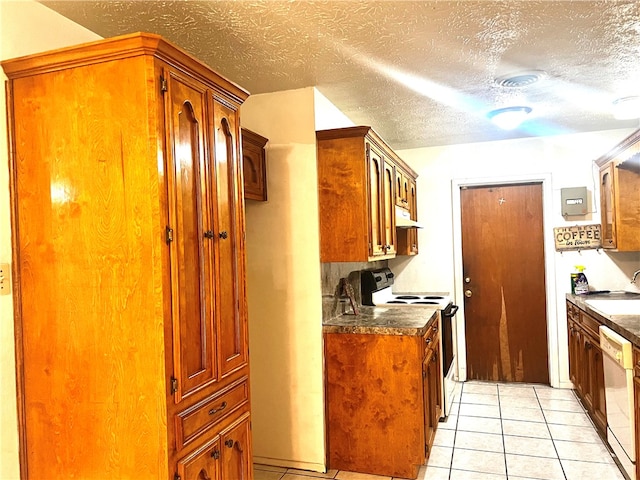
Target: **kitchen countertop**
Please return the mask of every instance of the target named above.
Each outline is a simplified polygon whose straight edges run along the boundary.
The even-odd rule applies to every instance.
[[[591,294],[585,295],[567,294],[566,297],[569,301],[591,315],[603,324],[633,343],[636,347],[640,348],[640,315],[610,315],[603,313],[586,303],[587,300],[605,300],[628,299],[640,299],[640,295],[629,295],[622,292],[614,292],[606,294]]]
[[[427,332],[427,326],[438,311],[438,306],[388,306],[359,306],[358,315],[346,313],[324,321],[323,326],[324,333],[358,333],[371,334],[421,336]]]

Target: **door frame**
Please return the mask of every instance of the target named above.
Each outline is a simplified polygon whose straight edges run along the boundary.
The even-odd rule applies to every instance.
[[[544,238],[546,298],[548,358],[549,380],[552,387],[571,388],[571,383],[560,384],[560,370],[559,338],[563,338],[556,305],[557,301],[555,267],[555,245],[552,233],[553,229],[553,195],[551,178],[551,173],[504,176],[469,178],[453,178],[451,190],[452,195],[454,274],[454,293],[459,309],[456,319],[457,338],[456,342],[458,379],[464,382],[467,378],[466,345],[463,272],[462,253],[461,187],[487,187],[493,185],[504,185],[528,183],[542,183],[543,234]]]

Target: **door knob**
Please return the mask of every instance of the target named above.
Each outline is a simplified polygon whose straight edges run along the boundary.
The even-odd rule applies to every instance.
[[[468,298],[472,296],[473,294],[471,290],[465,290],[464,295]]]

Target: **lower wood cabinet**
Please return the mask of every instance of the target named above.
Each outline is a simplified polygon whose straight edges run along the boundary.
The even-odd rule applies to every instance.
[[[428,457],[441,413],[441,377],[438,323],[438,318],[435,314],[423,336],[381,334],[325,333],[325,354],[328,467],[334,469],[403,478],[416,478],[420,467]]]
[[[423,394],[425,406],[424,410],[425,422],[425,456],[428,458],[442,412],[442,378],[440,357],[439,336],[438,325],[436,321],[429,329],[425,337],[425,353],[423,361]]]
[[[221,480],[252,479],[253,475],[250,442],[250,415],[247,410],[240,418],[184,457],[178,460],[174,480]]]
[[[599,341],[599,322],[594,318],[571,303],[567,301],[570,377],[578,394],[595,425],[602,434],[606,436],[606,406],[602,350]]]
[[[635,345],[633,348],[634,374],[634,398],[635,432],[636,465],[636,478],[640,478],[640,462],[637,461],[640,457],[640,350]]]

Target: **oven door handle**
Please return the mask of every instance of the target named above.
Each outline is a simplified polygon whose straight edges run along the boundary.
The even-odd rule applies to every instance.
[[[457,313],[459,306],[457,305],[451,305],[451,306],[444,310],[443,312],[443,316],[447,318],[452,318]]]

